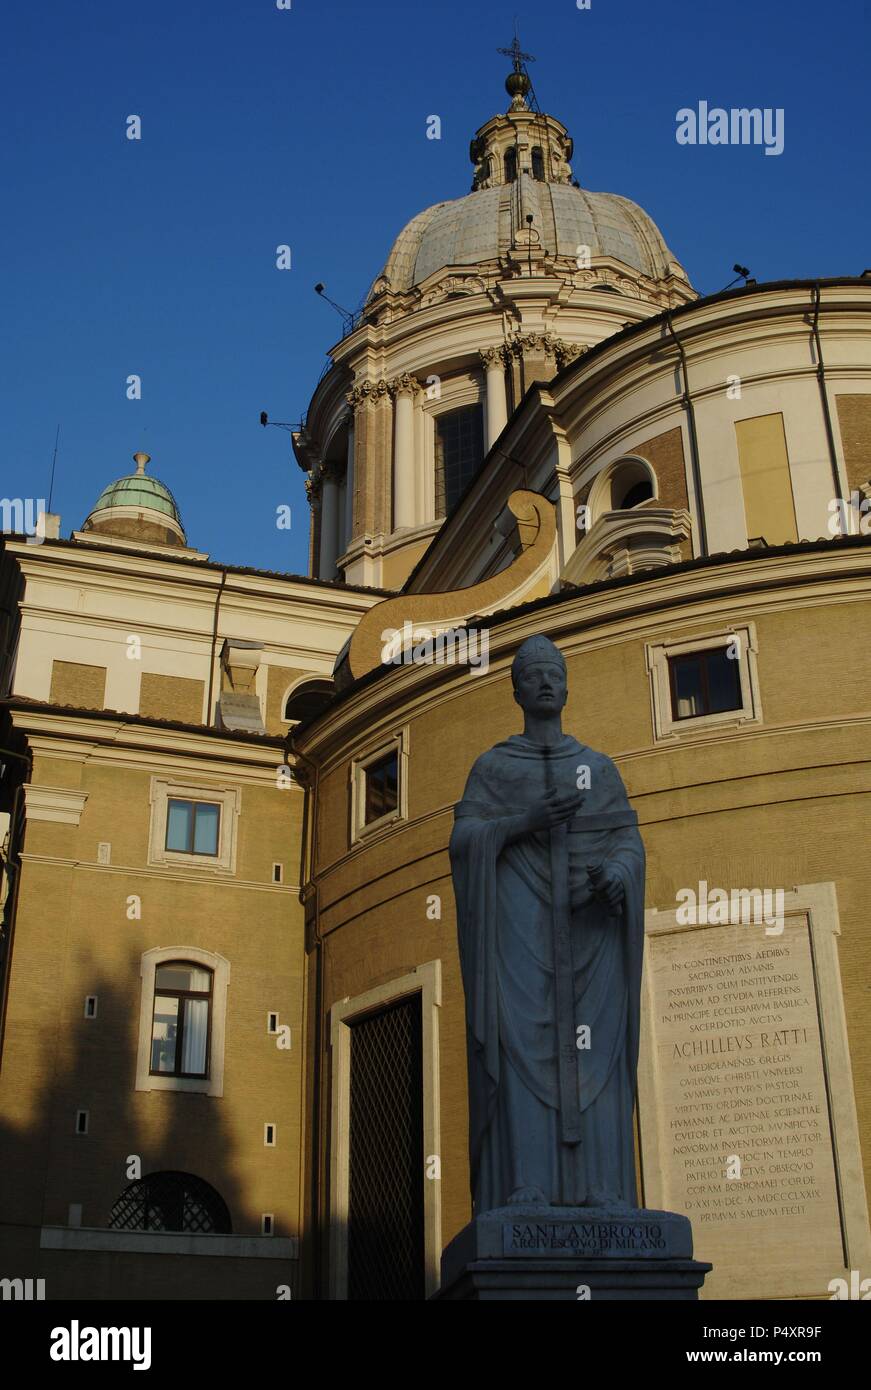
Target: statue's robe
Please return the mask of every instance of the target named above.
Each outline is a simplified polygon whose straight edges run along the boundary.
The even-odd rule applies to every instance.
[[[638,1052],[643,932],[645,852],[620,775],[610,759],[565,734],[548,754],[524,735],[514,735],[479,757],[471,770],[462,801],[456,807],[450,849],[466,1007],[469,1078],[471,1180],[477,1214],[503,1205],[518,1188],[539,1188],[548,1203],[573,1205],[605,1197],[637,1205],[632,1117]],[[589,1047],[576,1048],[578,1098],[582,1119],[582,1143],[565,1145],[560,1138],[549,831],[530,833],[508,845],[510,821],[544,795],[548,783],[567,793],[577,790],[582,768],[589,767],[590,787],[567,835],[572,907],[570,925],[575,1029],[589,1027]],[[621,879],[626,897],[616,916],[594,895],[587,868],[606,863]]]

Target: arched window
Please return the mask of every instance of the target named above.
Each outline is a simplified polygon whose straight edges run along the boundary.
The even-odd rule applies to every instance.
[[[184,961],[169,961],[157,965],[155,973],[150,1069],[152,1075],[200,1078],[208,1077],[211,1027],[212,971],[198,964]]]
[[[541,147],[533,147],[531,154],[532,160],[532,175],[535,180],[541,181],[545,181],[545,171],[543,151]]]
[[[630,457],[618,461],[607,470],[603,478],[604,491],[601,495],[600,505],[604,510],[619,511],[630,510],[655,497],[655,476],[651,467],[644,459]]]
[[[517,153],[516,148],[512,146],[507,149],[504,156],[504,162],[505,182],[511,182],[516,181],[517,175]]]
[[[223,956],[196,946],[179,944],[149,949],[142,956],[140,972],[142,982],[136,1068],[136,1090],[188,1092],[222,1096],[227,997],[231,965]]]
[[[286,722],[301,722],[314,717],[327,707],[334,692],[333,682],[327,679],[311,679],[297,685],[287,696],[284,707],[283,717]]]
[[[229,1210],[218,1192],[202,1179],[188,1173],[167,1171],[150,1174],[129,1185],[114,1203],[107,1226],[115,1230],[231,1234],[232,1226]]]

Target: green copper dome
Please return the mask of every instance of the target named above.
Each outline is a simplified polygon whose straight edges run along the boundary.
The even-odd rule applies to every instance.
[[[160,480],[143,475],[135,474],[122,477],[105,488],[98,499],[92,511],[92,516],[100,510],[122,506],[129,507],[139,507],[168,514],[180,523],[181,519],[177,505],[171,491]]]
[[[104,488],[82,528],[86,531],[94,531],[130,540],[157,541],[163,544],[187,545],[178,506],[169,488],[158,479],[145,475],[145,467],[150,460],[148,454],[138,453],[133,456],[137,467],[136,472],[120,478]]]

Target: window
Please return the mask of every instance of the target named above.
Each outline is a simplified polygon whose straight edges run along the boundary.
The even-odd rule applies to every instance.
[[[169,798],[168,804],[165,848],[173,852],[216,856],[218,852],[220,815],[220,806],[214,803],[198,802]]]
[[[370,765],[364,770],[365,796],[364,821],[367,825],[396,810],[398,805],[398,752],[394,749],[389,755]]]
[[[506,152],[504,156],[504,166],[505,182],[516,182],[517,174],[517,153],[515,147],[510,147]]]
[[[301,722],[312,718],[321,712],[329,703],[334,691],[333,682],[327,679],[305,680],[294,688],[286,698],[283,713],[283,720]]]
[[[734,655],[730,657],[728,648],[719,647],[669,658],[672,702],[672,714],[675,719],[685,719],[741,708],[742,702],[738,662]]]
[[[152,807],[148,853],[148,865],[183,867],[185,873],[210,874],[231,874],[235,872],[237,825],[241,807],[241,789],[233,786],[197,785],[152,777],[150,798]]]
[[[185,962],[171,962],[156,969],[150,1070],[153,1074],[197,1077],[206,1077],[208,1068],[208,1051],[212,976],[210,971]]]
[[[351,793],[351,843],[391,825],[398,820],[407,818],[407,749],[408,729],[404,729],[351,763],[350,771]]]
[[[109,1219],[109,1230],[183,1232],[194,1234],[229,1234],[233,1230],[227,1206],[217,1191],[204,1181],[191,1174],[169,1171],[147,1175],[128,1186],[114,1204]]]
[[[535,180],[540,181],[545,181],[545,172],[543,151],[541,147],[533,147],[532,152],[532,175]]]
[[[220,955],[193,946],[177,946],[151,949],[143,954],[141,967],[142,989],[135,1089],[189,1091],[222,1096],[226,1010],[230,964]]]
[[[448,516],[480,468],[484,457],[483,412],[481,404],[477,403],[435,417],[435,509],[437,517]]]
[[[682,736],[694,737],[750,723],[763,723],[757,664],[757,641],[754,623],[745,623],[717,633],[647,645],[646,649],[647,665],[651,680],[652,709],[655,738],[671,740]]]

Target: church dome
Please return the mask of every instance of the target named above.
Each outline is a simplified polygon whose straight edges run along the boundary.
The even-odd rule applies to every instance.
[[[150,460],[149,454],[137,453],[132,457],[137,466],[136,472],[119,478],[103,490],[83,526],[83,531],[100,533],[129,540],[180,546],[186,546],[186,538],[177,504],[169,488],[158,479],[145,475],[145,468]]]
[[[672,275],[686,276],[653,220],[638,205],[621,195],[588,191],[569,183],[544,182],[522,173],[517,181],[479,189],[461,198],[436,204],[414,217],[398,235],[377,284],[396,292],[405,292],[447,266],[480,266],[503,259],[511,250],[516,238],[516,206],[519,200],[539,233],[543,250],[551,256],[577,260],[579,246],[589,247],[590,258],[611,257],[655,282]]]
[[[616,194],[583,190],[572,173],[573,142],[566,127],[556,118],[538,109],[517,43],[508,51],[516,60],[505,86],[512,99],[507,113],[495,115],[478,130],[469,147],[475,170],[471,194],[432,205],[409,221],[395,240],[383,270],[370,289],[367,304],[388,293],[403,295],[444,271],[468,268],[488,279],[511,278],[529,272],[556,274],[578,289],[614,289],[646,299],[682,302],[695,296],[686,274],[651,217],[632,200]]]

